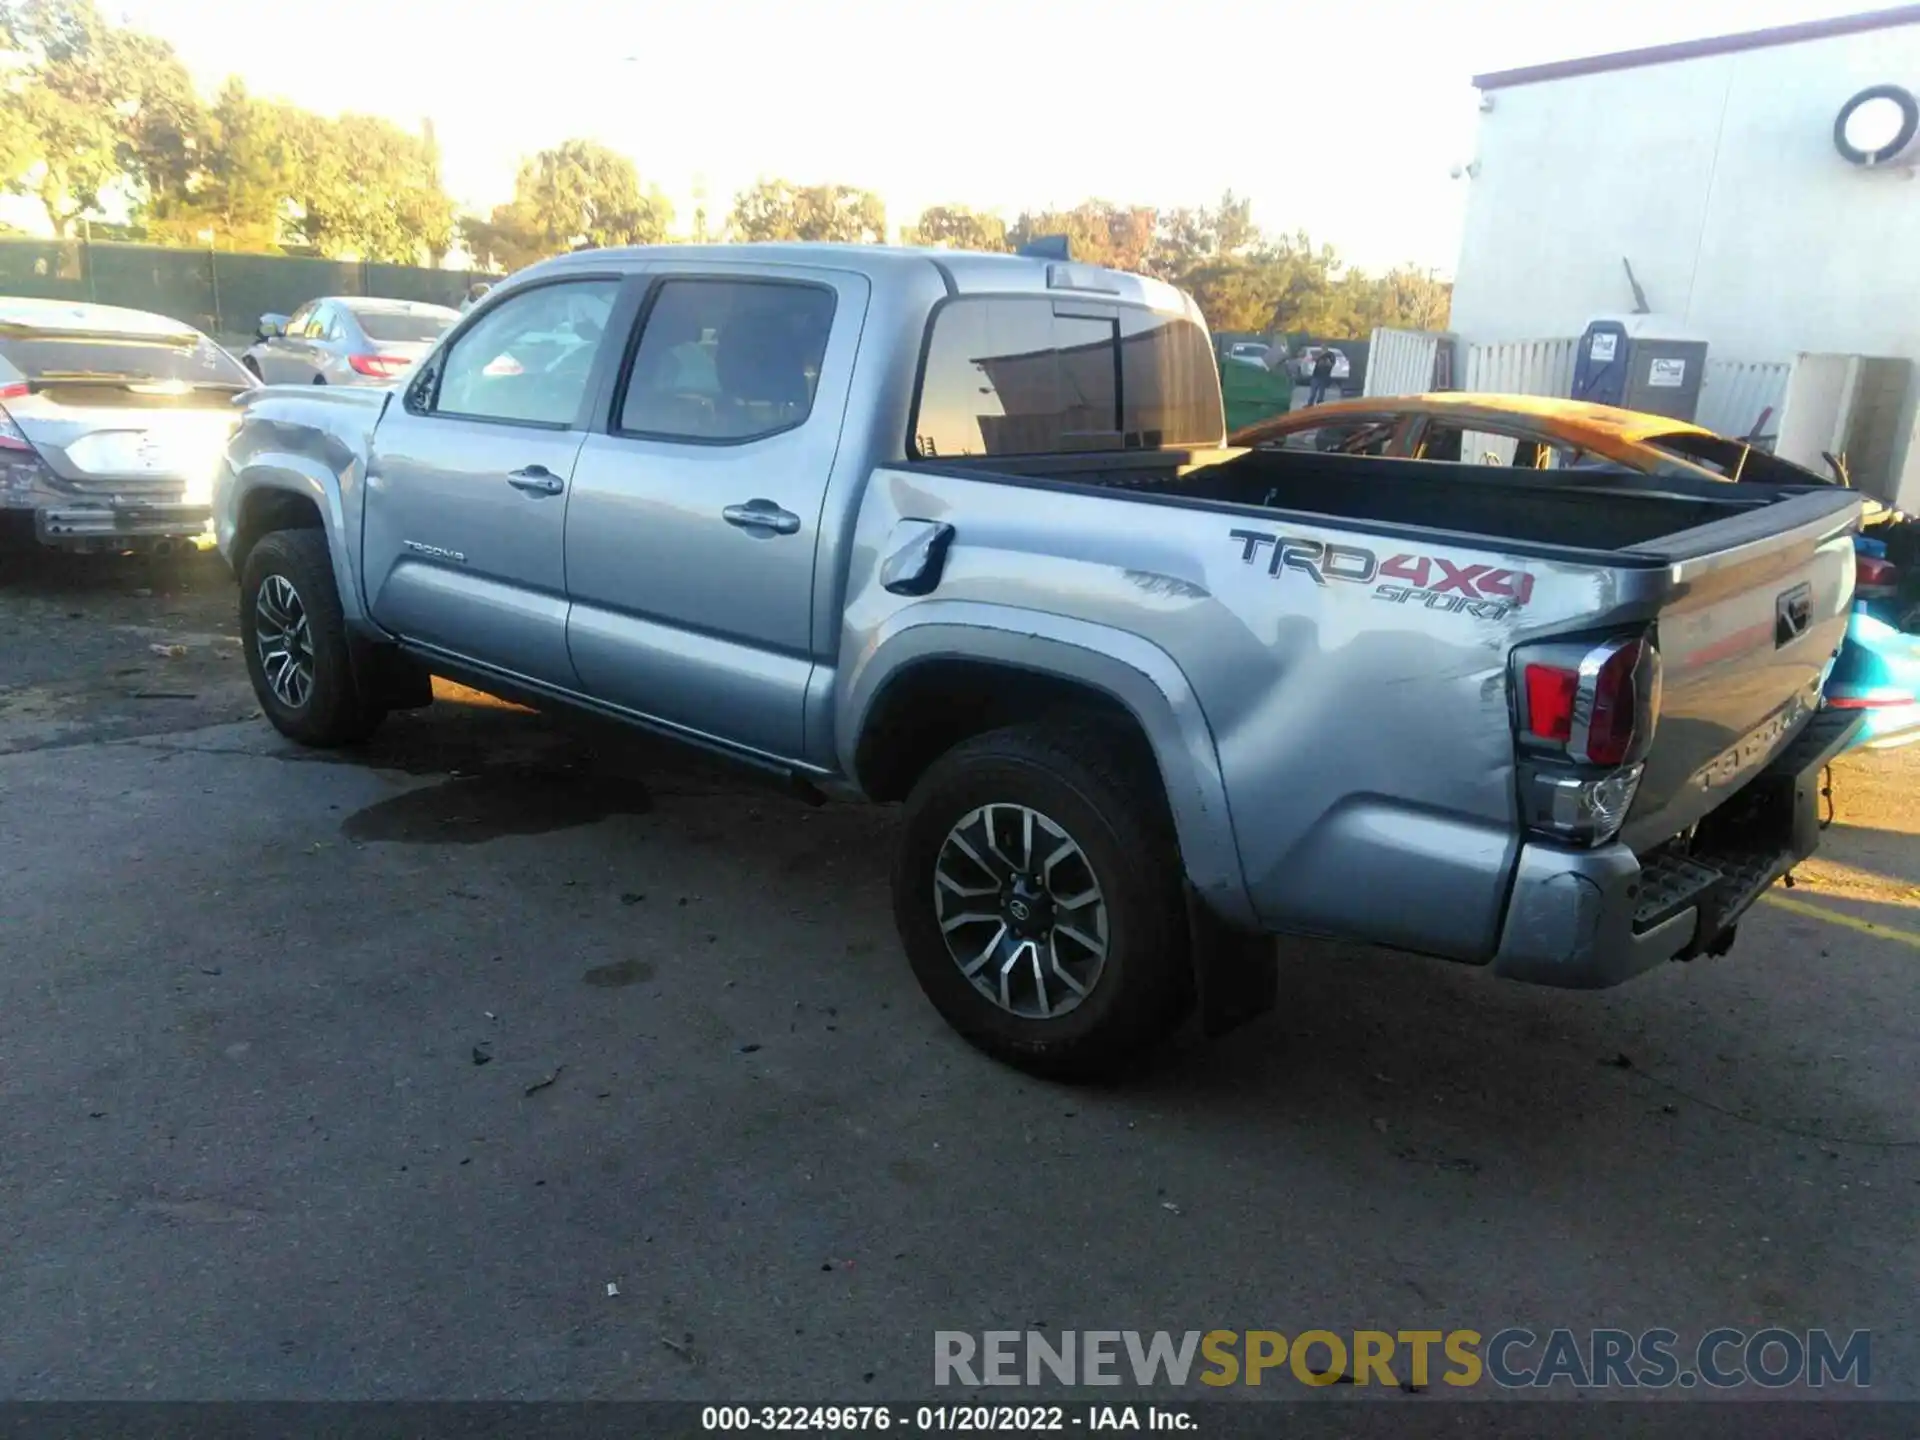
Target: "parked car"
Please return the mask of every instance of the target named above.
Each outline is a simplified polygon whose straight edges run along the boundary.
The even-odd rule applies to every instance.
[[[1536,470],[1619,471],[1660,479],[1812,486],[1844,483],[1845,475],[1822,476],[1755,446],[1667,417],[1554,398],[1449,392],[1345,401],[1250,425],[1234,432],[1234,444],[1303,446],[1347,454],[1496,464]],[[1881,543],[1866,537],[1856,543],[1856,588],[1846,643],[1823,693],[1827,706],[1871,711],[1855,740],[1857,745],[1880,747],[1920,740],[1920,641],[1897,628],[1910,605]],[[1862,502],[1868,527],[1906,525],[1905,519],[1870,499]]]
[[[1342,385],[1349,380],[1351,373],[1350,361],[1343,351],[1333,347],[1306,346],[1289,362],[1296,380],[1303,383],[1311,382],[1316,359],[1324,349],[1331,349],[1334,357],[1333,368],[1330,378],[1335,385]]]
[[[268,314],[260,317],[257,342],[244,353],[243,363],[267,384],[383,385],[404,375],[460,315],[450,307],[421,302],[352,297],[330,297],[309,302],[290,317]]]
[[[1264,369],[1271,368],[1271,348],[1261,342],[1233,342],[1226,349],[1224,359],[1254,365]]]
[[[66,550],[137,551],[164,554],[207,533],[214,472],[239,413],[231,401],[258,383],[235,359],[200,331],[161,315],[109,306],[42,299],[0,298],[0,517],[10,538]]]
[[[217,488],[218,542],[239,577],[243,650],[260,706],[284,735],[321,747],[365,738],[388,711],[431,703],[430,674],[679,737],[815,795],[905,802],[893,872],[893,912],[907,959],[930,1001],[960,1033],[995,1056],[1059,1075],[1103,1073],[1199,1009],[1210,1032],[1272,1005],[1278,973],[1268,932],[1312,932],[1439,955],[1546,985],[1605,987],[1671,959],[1723,953],[1755,897],[1817,844],[1817,771],[1860,721],[1815,709],[1846,623],[1859,499],[1841,488],[1593,485],[1584,477],[1226,446],[1215,355],[1194,302],[1161,282],[1047,259],[799,245],[604,249],[553,258],[502,282],[393,393],[261,391],[250,399]],[[530,364],[521,340],[566,325],[583,341]]]

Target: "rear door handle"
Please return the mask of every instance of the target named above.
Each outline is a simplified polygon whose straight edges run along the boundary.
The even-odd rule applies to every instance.
[[[755,499],[745,504],[727,506],[722,510],[723,518],[731,525],[747,530],[779,535],[792,535],[800,528],[800,517],[766,499]]]
[[[508,484],[526,493],[540,495],[558,495],[564,488],[564,481],[541,465],[535,464],[507,473]]]

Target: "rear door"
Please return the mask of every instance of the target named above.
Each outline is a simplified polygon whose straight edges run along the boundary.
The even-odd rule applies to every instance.
[[[787,759],[801,756],[804,696],[813,665],[812,600],[820,515],[839,440],[868,292],[864,277],[797,266],[673,268],[659,267],[604,432],[589,435],[578,461],[566,537],[571,655],[587,693],[636,713]]]
[[[375,431],[368,470],[362,565],[371,613],[389,631],[420,646],[513,677],[568,690],[576,676],[567,653],[564,536],[569,493],[595,386],[604,382],[602,367],[618,358],[606,339],[623,283],[618,275],[571,276],[517,289],[475,317],[386,409]]]

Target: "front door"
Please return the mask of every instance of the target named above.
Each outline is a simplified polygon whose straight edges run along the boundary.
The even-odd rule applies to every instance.
[[[660,271],[652,285],[624,385],[605,430],[589,436],[578,460],[566,536],[571,655],[587,693],[640,714],[782,758],[801,757],[805,692],[814,662],[813,596],[821,511],[836,452],[869,287],[863,278],[841,272],[765,265]]]
[[[370,612],[385,629],[419,646],[517,678],[571,690],[576,678],[568,656],[564,539],[569,494],[594,386],[611,350],[603,342],[621,282],[614,276],[569,278],[519,290],[492,306],[431,359],[404,395],[391,403],[376,429],[367,482],[363,558]]]

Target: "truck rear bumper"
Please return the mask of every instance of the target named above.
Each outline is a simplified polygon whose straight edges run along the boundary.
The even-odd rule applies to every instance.
[[[1492,971],[1502,977],[1566,988],[1593,989],[1616,985],[1668,960],[1724,949],[1740,916],[1781,876],[1818,847],[1819,772],[1850,744],[1862,722],[1857,713],[1819,712],[1781,754],[1725,805],[1726,823],[1703,822],[1696,845],[1684,853],[1655,852],[1644,861],[1622,843],[1578,851],[1542,844],[1523,846]]]

